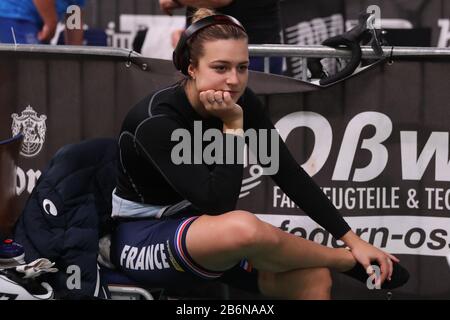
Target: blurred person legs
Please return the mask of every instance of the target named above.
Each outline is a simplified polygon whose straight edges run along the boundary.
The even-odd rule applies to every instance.
[[[282,62],[283,58],[281,57],[270,57],[269,60],[269,73],[278,74],[282,74]],[[265,58],[263,57],[251,57],[250,60],[249,70],[251,70],[263,72],[265,71]]]

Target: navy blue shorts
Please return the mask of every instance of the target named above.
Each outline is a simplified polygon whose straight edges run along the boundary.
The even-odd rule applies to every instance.
[[[202,282],[215,280],[252,293],[259,293],[257,270],[251,267],[247,260],[243,260],[231,269],[219,272],[205,269],[194,261],[187,251],[185,240],[188,228],[197,217],[169,217],[162,219],[151,219],[129,220],[119,222],[112,237],[111,250],[111,260],[115,266],[119,267],[126,276],[142,285],[157,288],[189,288]]]

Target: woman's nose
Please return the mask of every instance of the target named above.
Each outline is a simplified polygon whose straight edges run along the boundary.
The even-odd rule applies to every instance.
[[[228,73],[227,79],[227,83],[230,84],[237,84],[239,81],[238,77],[237,70],[233,69]]]

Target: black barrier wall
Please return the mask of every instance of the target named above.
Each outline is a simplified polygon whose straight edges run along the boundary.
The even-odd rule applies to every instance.
[[[450,244],[450,193],[447,186],[450,179],[448,113],[450,93],[444,80],[450,73],[450,60],[428,61],[410,60],[381,65],[335,86],[317,91],[307,84],[275,77],[257,78],[252,84],[266,104],[267,111],[297,160],[314,178],[340,210],[354,230],[367,240],[398,256],[411,273],[411,279],[405,287],[393,291],[392,298],[450,298],[450,269],[446,260]],[[174,82],[177,78],[168,62],[148,61],[149,67],[146,72],[135,66],[125,67],[126,58],[75,55],[0,52],[0,137],[7,138],[18,130],[25,134],[25,143],[20,156],[17,180],[17,191],[23,204],[50,158],[63,145],[95,137],[117,136],[122,119],[129,108],[151,91]],[[294,234],[331,246],[341,245],[308,218],[266,177],[260,175],[252,165],[247,165],[239,207],[260,214],[260,218]],[[361,284],[336,274],[333,298],[386,299],[387,292],[379,290],[370,290]],[[283,94],[275,94],[283,85],[290,88]],[[262,87],[271,87],[277,89],[268,94]]]

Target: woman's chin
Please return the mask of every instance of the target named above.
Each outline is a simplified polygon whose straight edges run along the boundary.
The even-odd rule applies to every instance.
[[[231,97],[234,103],[236,103],[242,95],[241,93],[231,93]]]

